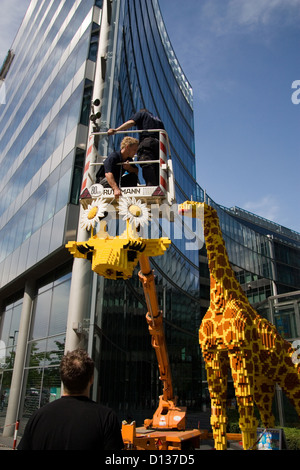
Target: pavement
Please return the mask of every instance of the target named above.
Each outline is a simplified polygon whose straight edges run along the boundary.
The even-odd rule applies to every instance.
[[[0,437],[0,451],[3,450],[14,450],[14,437],[3,437],[1,434]],[[17,441],[18,443],[20,439],[17,439]]]

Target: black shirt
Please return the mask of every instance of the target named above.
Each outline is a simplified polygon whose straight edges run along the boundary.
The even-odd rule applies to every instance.
[[[63,397],[42,407],[32,415],[27,424],[22,438],[18,446],[18,450],[112,450],[117,451],[123,449],[123,442],[121,432],[116,415],[112,410],[97,403],[84,396],[63,396]]]
[[[130,119],[134,121],[138,129],[139,130],[164,129],[164,125],[162,121],[156,116],[154,116],[151,112],[147,111],[138,111],[137,113],[133,114],[133,115]],[[146,132],[148,133],[141,133],[140,136],[140,140],[142,140],[146,137],[150,136],[155,138],[159,138],[158,133],[152,133]]]
[[[97,174],[97,178],[99,179],[104,178],[106,173],[112,173],[114,177],[116,183],[119,185],[121,176],[122,176],[125,171],[122,165],[118,165],[118,163],[124,163],[122,159],[122,156],[120,152],[112,152],[106,159]]]
[[[118,152],[112,152],[106,159],[103,164],[98,171],[96,175],[97,182],[101,183],[101,181],[105,176],[106,173],[112,173],[115,181],[118,186],[121,186],[121,178],[126,172],[123,167],[124,162],[121,152]],[[133,161],[133,159],[128,157],[127,160],[129,161]],[[137,165],[132,165],[133,168],[137,169]],[[122,163],[122,166],[117,164]]]

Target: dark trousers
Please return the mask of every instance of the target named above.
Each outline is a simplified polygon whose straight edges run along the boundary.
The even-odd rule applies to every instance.
[[[137,175],[134,173],[124,173],[120,180],[119,185],[120,188],[125,187],[136,187],[138,182],[138,175]],[[99,184],[106,188],[110,187],[110,186],[106,178],[102,178],[101,180],[100,178]]]
[[[138,160],[139,161],[155,160],[159,160],[159,140],[155,138],[151,137],[146,137],[140,142],[139,147],[137,152]],[[142,171],[143,177],[147,186],[159,186],[159,163],[154,163],[152,164],[145,164],[141,165],[142,167]]]

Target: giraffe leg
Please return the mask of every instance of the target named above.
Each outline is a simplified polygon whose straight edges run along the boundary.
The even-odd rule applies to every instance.
[[[264,376],[255,377],[254,394],[254,400],[257,407],[259,411],[261,419],[265,428],[273,428],[275,424],[275,418],[272,411],[272,406],[275,389],[273,381]]]
[[[300,419],[300,366],[298,369],[293,365],[289,364],[291,358],[287,358],[285,364],[281,368],[278,373],[276,382],[277,382],[279,386],[283,389],[286,395],[294,407]]]
[[[240,416],[239,425],[242,432],[243,449],[246,450],[251,449],[255,445],[257,428],[258,423],[254,415],[254,379],[253,372],[254,370],[253,363],[246,360],[246,351],[234,350],[230,354],[230,360],[231,370],[235,388],[235,392]]]
[[[204,354],[207,376],[208,385],[211,401],[211,424],[213,432],[214,442],[216,450],[227,450],[226,424],[227,426],[226,407],[227,390],[228,368],[229,363],[227,355],[217,351],[213,352],[209,351]]]

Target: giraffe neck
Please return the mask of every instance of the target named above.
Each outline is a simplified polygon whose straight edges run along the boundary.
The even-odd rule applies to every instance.
[[[246,298],[238,282],[237,281],[229,260],[222,234],[217,213],[211,206],[204,205],[204,233],[210,274],[211,286],[211,302],[215,303],[219,310],[226,306],[227,301],[234,298]]]

